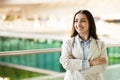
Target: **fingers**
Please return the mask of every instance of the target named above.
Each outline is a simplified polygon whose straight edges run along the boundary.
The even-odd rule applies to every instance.
[[[73,59],[73,56],[72,55],[68,55],[69,60],[70,59]]]
[[[107,62],[105,58],[100,58],[99,61],[100,64],[105,64]]]
[[[97,58],[91,61],[90,62],[90,63],[93,67],[93,65],[105,64],[107,62],[105,58]]]

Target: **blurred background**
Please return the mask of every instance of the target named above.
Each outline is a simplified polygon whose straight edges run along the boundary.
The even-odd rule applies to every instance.
[[[65,70],[63,68],[59,62],[60,50],[62,44],[62,40],[65,38],[70,36],[70,33],[72,25],[73,17],[74,15],[78,10],[85,9],[89,10],[93,15],[97,26],[97,33],[100,39],[101,39],[106,42],[107,46],[107,50],[109,58],[109,65],[108,69],[105,73],[104,76],[105,80],[120,80],[120,77],[116,74],[119,74],[120,70],[120,64],[119,66],[120,60],[120,35],[119,37],[120,31],[120,19],[119,0],[0,0],[0,80],[63,80]],[[114,75],[114,77],[112,76],[110,75]]]

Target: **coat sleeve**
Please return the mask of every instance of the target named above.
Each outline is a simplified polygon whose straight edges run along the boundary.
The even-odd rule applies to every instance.
[[[100,65],[91,66],[91,67],[85,70],[85,74],[90,75],[91,74],[100,73],[104,72],[107,68],[108,63],[107,50],[104,42],[99,43],[101,44],[101,48],[100,46],[101,50],[101,56],[99,57],[103,57],[106,58],[107,62],[106,64]]]
[[[81,70],[82,68],[82,60],[78,59],[70,59],[69,60],[68,55],[72,55],[72,45],[70,40],[64,40],[62,46],[61,54],[60,58],[60,62],[62,65],[64,69],[69,70]]]

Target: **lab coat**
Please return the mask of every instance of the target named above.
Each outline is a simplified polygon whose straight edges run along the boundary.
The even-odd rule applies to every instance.
[[[60,58],[60,62],[62,65],[65,70],[66,68],[66,74],[64,80],[103,80],[103,73],[106,69],[107,67],[107,63],[105,64],[100,65],[90,66],[91,67],[86,69],[84,74],[81,73],[82,68],[83,52],[82,48],[80,44],[79,37],[77,34],[75,37],[63,40],[62,49]],[[88,55],[88,60],[91,60],[101,57],[107,58],[106,59],[108,62],[106,47],[104,42],[100,40],[95,40],[97,39],[92,38],[90,45],[90,47]],[[70,59],[69,60],[68,55],[72,55],[74,58],[75,59]]]

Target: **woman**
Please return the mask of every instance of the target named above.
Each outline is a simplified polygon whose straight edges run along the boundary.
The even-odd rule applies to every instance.
[[[80,10],[74,15],[73,24],[71,35],[71,38],[67,39],[63,41],[62,49],[60,58],[60,62],[64,68],[65,70],[66,68],[66,74],[64,80],[103,80],[103,75],[102,73],[106,70],[107,66],[107,54],[105,44],[103,41],[99,40],[97,35],[96,32],[96,27],[94,19],[91,13],[87,10]]]

